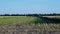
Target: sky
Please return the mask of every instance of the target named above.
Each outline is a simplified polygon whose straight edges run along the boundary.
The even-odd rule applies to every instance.
[[[36,14],[34,13],[39,14],[45,14],[56,13],[60,13],[60,0],[0,0],[0,14]]]

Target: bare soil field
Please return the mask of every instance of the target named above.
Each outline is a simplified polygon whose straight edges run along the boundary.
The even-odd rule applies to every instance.
[[[41,24],[35,25],[31,24],[33,25],[29,25],[17,24],[12,24],[8,25],[2,26],[0,28],[0,34],[60,34],[60,24]]]

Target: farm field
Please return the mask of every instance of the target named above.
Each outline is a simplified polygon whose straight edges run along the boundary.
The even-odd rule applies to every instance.
[[[60,19],[60,16],[42,16],[44,17],[51,18],[55,18]]]
[[[0,16],[0,25],[11,24],[17,23],[22,24],[34,23],[35,22],[41,22],[40,18],[35,17],[23,16]],[[39,21],[37,21],[37,20],[38,20]]]
[[[52,23],[60,23],[60,16],[43,16],[41,19],[45,22]]]
[[[44,19],[43,21],[41,18],[29,16],[0,16],[0,34],[60,34],[60,23],[54,24],[56,23],[51,24],[53,23],[46,24],[48,23],[43,23]]]

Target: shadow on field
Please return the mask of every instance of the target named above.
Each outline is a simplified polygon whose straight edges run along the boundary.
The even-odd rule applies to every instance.
[[[47,23],[48,24],[53,23],[51,24],[56,24],[60,23],[60,19],[56,18],[52,18],[42,17],[37,17],[35,20],[30,22],[29,24],[31,24],[31,22],[36,25],[39,24]]]
[[[38,17],[41,18],[43,24],[44,23],[60,23],[60,19],[54,18],[50,18],[42,17]]]

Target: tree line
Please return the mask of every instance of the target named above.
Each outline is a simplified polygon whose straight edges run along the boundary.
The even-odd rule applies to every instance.
[[[0,16],[60,16],[60,14],[54,14],[56,13],[52,14],[0,14]]]

